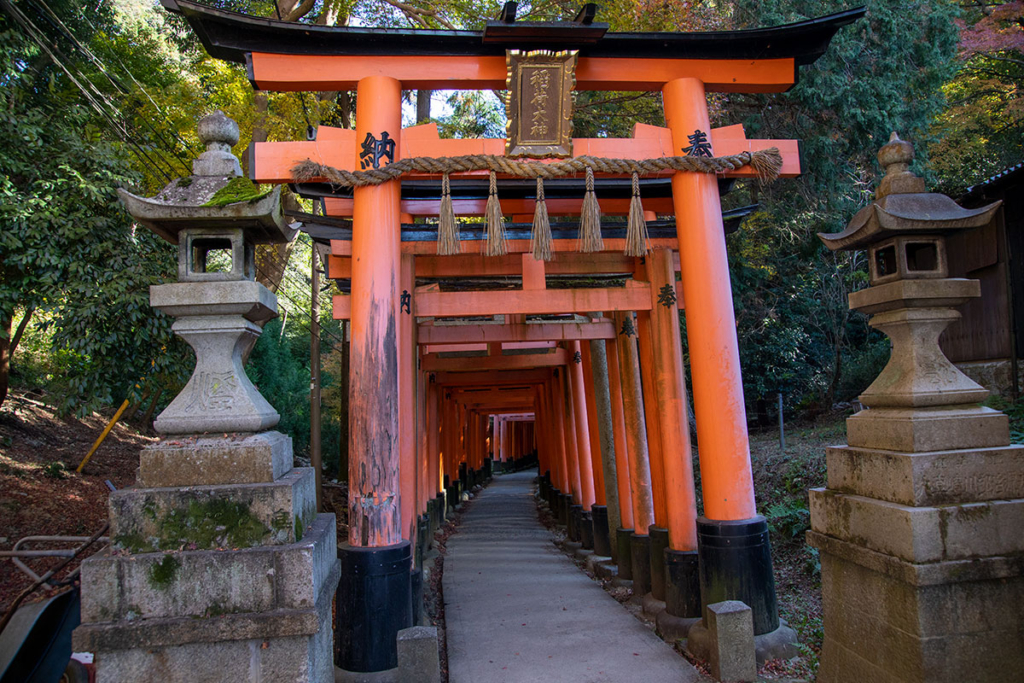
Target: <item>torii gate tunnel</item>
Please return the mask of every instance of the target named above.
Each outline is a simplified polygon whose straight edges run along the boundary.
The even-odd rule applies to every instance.
[[[741,125],[711,128],[707,93],[777,93],[794,86],[799,69],[821,56],[837,29],[864,14],[858,9],[783,27],[715,33],[607,33],[588,5],[573,22],[516,22],[513,2],[481,32],[324,27],[244,17],[182,0],[163,0],[166,7],[185,16],[214,57],[245,63],[254,88],[275,91],[356,91],[355,130],[320,127],[312,141],[254,143],[247,174],[259,183],[293,183],[298,194],[322,200],[325,217],[304,216],[306,223],[333,228],[328,274],[352,293],[334,297],[334,317],[351,320],[349,543],[341,548],[343,574],[339,591],[339,667],[352,671],[378,671],[394,666],[394,631],[409,625],[409,577],[417,571],[413,551],[428,518],[442,514],[484,471],[537,457],[543,492],[575,529],[616,555],[623,575],[632,574],[636,590],[651,590],[679,618],[700,617],[702,605],[733,598],[752,606],[756,635],[779,627],[766,522],[757,514],[720,194],[736,179],[755,179],[757,153],[777,149],[776,174],[789,178],[801,173],[797,140],[748,140]],[[637,124],[630,139],[571,138],[565,125],[572,112],[545,109],[570,98],[547,85],[566,73],[548,61],[532,72],[546,75],[515,80],[532,57],[564,60],[579,90],[661,92],[666,127]],[[434,124],[402,128],[402,91],[417,89],[491,90],[512,89],[510,139],[441,139]],[[626,256],[638,216],[625,225],[607,220],[588,247],[573,229],[596,195],[604,216],[626,216],[640,195],[648,238]],[[697,516],[679,311],[685,313],[704,516]],[[489,201],[511,221],[495,234],[494,223],[466,224],[454,249],[439,249],[446,215],[486,216]],[[579,160],[578,177],[547,178],[548,194],[535,179],[567,160]],[[733,159],[732,165],[692,171],[685,158]],[[540,206],[551,214],[551,238],[537,250]],[[536,159],[510,171],[507,149]],[[369,177],[404,161],[411,162],[389,180]],[[485,166],[457,166],[450,159],[475,156]],[[305,162],[308,169],[298,183],[294,167]]]

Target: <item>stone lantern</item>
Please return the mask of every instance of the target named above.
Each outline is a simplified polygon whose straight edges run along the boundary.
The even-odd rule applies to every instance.
[[[954,307],[981,295],[979,281],[947,277],[945,237],[953,231],[979,227],[990,221],[999,203],[975,210],[963,209],[945,195],[925,192],[924,182],[909,171],[914,148],[894,135],[877,156],[886,171],[872,204],[857,213],[843,233],[819,236],[830,249],[867,249],[871,286],[850,295],[850,307],[871,315],[870,324],[890,336],[893,350],[887,366],[859,398],[867,408],[847,419],[848,445],[827,449],[827,487],[810,491],[811,525],[807,541],[820,551],[825,635],[818,680],[827,683],[880,680],[905,683],[1024,680],[1024,617],[1018,607],[1024,596],[1024,534],[1024,447],[1010,445],[1008,418],[1000,412],[978,405],[989,394],[946,359],[938,343],[940,333],[960,316]]]
[[[259,337],[262,324],[277,315],[277,297],[255,279],[255,245],[291,241],[296,231],[284,218],[279,187],[262,195],[241,173],[240,165],[229,149],[239,141],[238,125],[218,111],[199,122],[199,136],[207,149],[193,164],[193,176],[173,181],[152,199],[120,191],[121,199],[134,218],[179,247],[178,281],[151,287],[151,304],[176,319],[172,329],[196,351],[196,367],[189,381],[153,425],[163,440],[142,450],[136,486],[112,493],[110,499],[111,548],[82,562],[82,624],[75,632],[75,648],[95,653],[98,683],[134,680],[157,680],[173,683],[254,680],[334,681],[331,605],[340,574],[334,514],[317,514],[314,470],[294,467],[291,437],[271,430],[280,417],[245,374],[242,360]]]
[[[867,249],[871,287],[850,294],[850,307],[871,315],[870,324],[888,335],[893,344],[889,363],[859,399],[872,410],[860,413],[847,422],[850,444],[914,451],[1001,444],[1008,439],[1008,421],[1000,412],[975,405],[986,398],[989,392],[971,380],[946,358],[937,341],[944,328],[961,317],[954,307],[981,295],[979,281],[949,278],[944,237],[950,232],[983,226],[991,220],[1000,203],[973,210],[964,209],[945,195],[925,192],[924,181],[907,170],[914,157],[913,146],[894,135],[877,155],[886,172],[876,193],[876,201],[856,214],[843,233],[818,235],[830,250]]]

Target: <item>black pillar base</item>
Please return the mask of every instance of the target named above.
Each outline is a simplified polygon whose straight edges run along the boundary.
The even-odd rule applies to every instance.
[[[424,514],[419,517],[417,527],[417,546],[416,550],[417,554],[415,566],[419,567],[423,567],[423,557],[429,547],[432,536],[430,533],[430,518],[428,514]]]
[[[702,611],[707,605],[728,600],[738,600],[748,605],[752,609],[755,636],[770,633],[779,627],[778,613],[767,524],[765,518],[760,515],[750,519],[735,521],[718,521],[700,517],[697,521],[700,589]]]
[[[590,550],[594,549],[594,529],[593,525],[592,512],[582,510],[580,522],[580,540],[583,549]]]
[[[665,566],[665,597],[666,609],[672,616],[684,618],[702,617],[700,591],[698,553],[694,551],[678,551],[667,548],[664,552]]]
[[[414,627],[420,623],[424,600],[423,583],[422,579],[423,577],[422,570],[418,568],[412,570],[410,577],[411,581],[411,594],[412,610],[411,614],[412,624]]]
[[[572,499],[571,494],[562,493],[564,494],[560,494],[559,517],[559,522],[564,526],[568,527],[570,516],[570,509],[572,505]]]
[[[593,523],[593,548],[596,555],[607,557],[612,557],[611,545],[607,506],[598,505],[594,505],[591,510]]]
[[[581,542],[581,535],[582,509],[582,505],[571,504],[569,508],[569,515],[568,532],[569,540],[573,542]]]
[[[633,595],[641,598],[651,590],[650,539],[649,535],[632,533],[631,538],[631,548],[633,591]]]
[[[669,546],[669,536],[668,529],[652,525],[649,529],[649,534],[651,541],[650,553],[651,557],[651,592],[655,600],[665,601],[665,561],[664,552]]]
[[[377,672],[397,667],[397,632],[412,625],[412,581],[411,577],[412,549],[408,540],[392,546],[364,548],[344,544],[337,549],[341,567],[341,578],[336,593],[335,641],[337,649],[335,659],[337,666],[347,671],[358,672]]]
[[[447,492],[443,490],[436,495],[435,514],[436,515],[434,533],[440,529],[444,525],[447,509]]]
[[[632,568],[631,537],[634,529],[616,528],[615,541],[617,545],[617,556],[618,578],[625,580],[632,580]]]

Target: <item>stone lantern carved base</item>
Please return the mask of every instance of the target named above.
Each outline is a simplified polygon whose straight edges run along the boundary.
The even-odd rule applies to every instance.
[[[258,432],[275,426],[281,417],[258,391],[246,375],[243,366],[243,359],[262,332],[258,324],[276,316],[276,297],[261,284],[251,281],[174,283],[151,287],[151,299],[153,307],[178,319],[171,328],[190,345],[196,353],[197,363],[192,376],[183,390],[157,418],[155,428],[163,434],[201,434],[205,433]]]

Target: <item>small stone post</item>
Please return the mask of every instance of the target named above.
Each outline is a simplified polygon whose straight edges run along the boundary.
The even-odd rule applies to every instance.
[[[954,307],[981,293],[978,281],[947,277],[945,234],[988,224],[999,204],[966,211],[944,195],[925,192],[924,182],[909,171],[914,148],[894,135],[877,156],[886,171],[873,204],[857,213],[844,233],[820,236],[830,249],[868,249],[871,286],[850,295],[850,307],[871,314],[870,324],[888,334],[893,344],[889,364],[859,399],[868,407],[847,420],[848,445],[827,449],[827,487],[810,491],[812,529],[807,541],[820,550],[825,634],[818,680],[827,683],[866,681],[938,683],[1024,680],[1024,613],[1019,609],[1024,597],[1024,446],[1010,446],[1007,416],[978,404],[988,392],[961,373],[943,354],[937,342],[942,331],[959,316]]]
[[[293,467],[292,439],[273,430],[280,417],[244,374],[243,358],[262,332],[260,324],[277,315],[276,296],[255,280],[255,244],[290,241],[295,233],[282,214],[280,188],[262,195],[244,178],[230,147],[238,142],[238,125],[218,111],[199,122],[199,136],[208,148],[193,165],[193,176],[173,181],[154,198],[140,198],[121,189],[120,197],[134,218],[179,246],[179,282],[151,287],[152,306],[177,319],[172,329],[193,347],[197,365],[186,387],[155,420],[163,440],[141,451],[137,485],[110,496],[111,546],[82,563],[82,625],[74,632],[74,649],[95,653],[97,683],[158,680],[164,683],[288,681],[334,681],[331,605],[340,574],[334,514],[317,514],[313,469]]]

